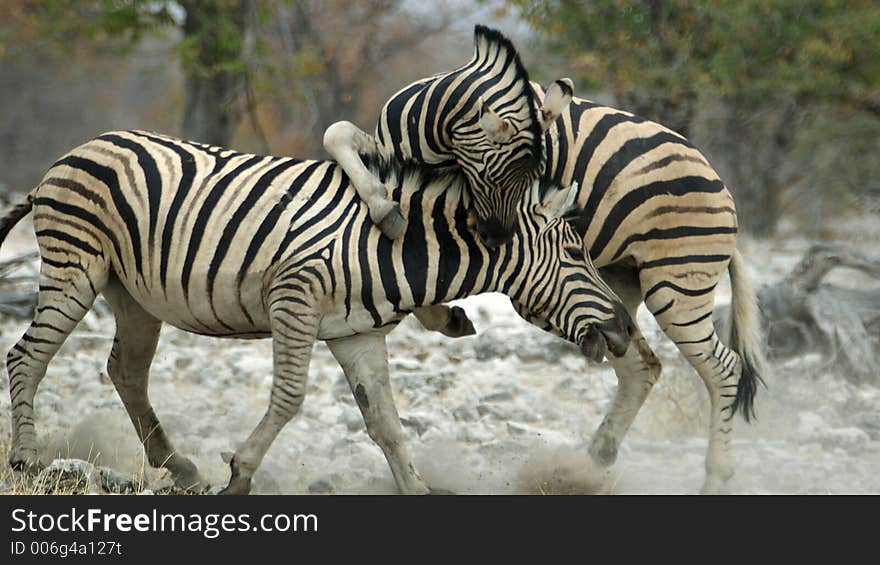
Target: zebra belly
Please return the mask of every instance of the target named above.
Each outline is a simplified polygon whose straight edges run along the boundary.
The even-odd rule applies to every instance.
[[[335,303],[323,312],[319,327],[318,338],[323,340],[347,337],[357,334],[381,331],[388,332],[406,316],[407,312],[393,312],[389,304],[387,308],[379,308],[379,318],[378,323],[370,311],[360,305],[353,305],[347,313],[343,303]]]
[[[271,336],[269,320],[263,298],[263,273],[248,273],[239,284],[234,281],[237,274],[219,272],[213,285],[207,285],[205,274],[193,271],[186,292],[181,276],[169,276],[164,285],[156,281],[146,281],[142,279],[120,278],[123,284],[134,299],[149,313],[164,322],[186,331],[203,335],[245,338],[262,338]]]

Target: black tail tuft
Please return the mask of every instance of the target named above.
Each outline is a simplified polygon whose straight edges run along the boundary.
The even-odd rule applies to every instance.
[[[741,362],[741,373],[731,412],[731,417],[740,409],[745,420],[749,423],[755,416],[754,402],[759,383],[764,384],[761,374],[767,367],[762,350],[761,324],[758,301],[742,257],[738,251],[734,248],[729,266],[732,292],[729,326],[728,346],[739,355]]]
[[[747,423],[756,418],[754,405],[754,401],[757,391],[758,384],[765,384],[764,383],[748,356],[741,355],[742,365],[742,373],[738,384],[735,398],[732,407],[732,415],[735,415],[738,410],[741,410],[744,419]]]

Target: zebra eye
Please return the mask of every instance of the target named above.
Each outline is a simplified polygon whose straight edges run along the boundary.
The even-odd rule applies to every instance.
[[[567,254],[572,260],[577,261],[584,261],[585,257],[582,248],[579,246],[566,246],[565,250]]]

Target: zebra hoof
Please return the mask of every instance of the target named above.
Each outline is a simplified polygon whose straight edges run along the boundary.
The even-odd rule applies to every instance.
[[[232,477],[228,485],[217,494],[220,495],[246,495],[250,493],[251,485],[251,479],[239,477]]]
[[[205,492],[209,487],[206,481],[202,478],[195,465],[188,459],[183,457],[179,457],[173,466],[166,465],[165,467],[171,471],[171,477],[174,483],[175,487],[184,491],[195,494],[200,494]]]
[[[468,336],[476,334],[475,327],[463,309],[457,306],[453,306],[449,312],[449,319],[446,325],[440,332],[447,336],[455,338]]]
[[[10,453],[8,461],[11,469],[15,471],[24,473],[30,475],[36,475],[43,469],[43,465],[39,460],[37,456],[36,450],[13,449]]]
[[[230,462],[231,476],[228,485],[216,494],[223,495],[246,495],[250,493],[251,485],[251,480],[250,476],[242,476],[238,462],[236,461],[236,457],[234,454]]]
[[[400,238],[404,234],[406,227],[406,221],[401,212],[398,204],[394,203],[392,207],[380,221],[378,226],[385,235],[392,240]]]

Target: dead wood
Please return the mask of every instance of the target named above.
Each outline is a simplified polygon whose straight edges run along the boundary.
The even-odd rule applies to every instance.
[[[828,364],[851,381],[880,383],[880,287],[866,288],[847,288],[823,283],[824,278],[834,269],[843,268],[859,271],[880,280],[880,262],[839,243],[814,244],[784,280],[776,285],[759,290],[758,297],[769,358],[780,360],[788,359],[810,352],[823,353]],[[716,320],[719,324],[729,315],[729,307],[718,308]]]

